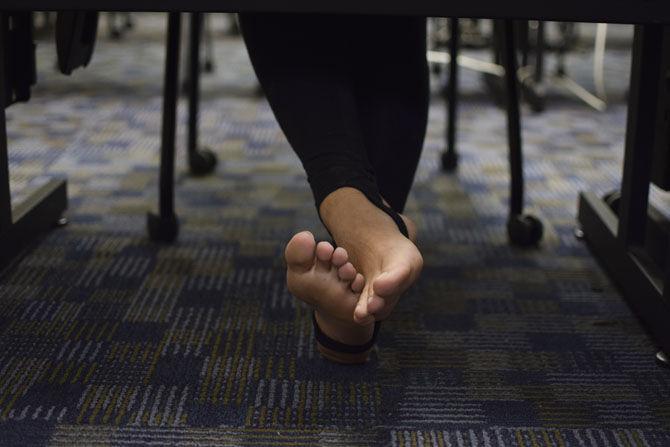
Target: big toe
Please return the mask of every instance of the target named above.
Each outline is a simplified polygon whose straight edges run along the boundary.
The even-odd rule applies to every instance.
[[[381,273],[373,282],[373,289],[374,295],[384,298],[397,296],[403,292],[411,283],[412,267],[408,264],[402,263]]]
[[[310,269],[314,263],[316,243],[314,237],[310,231],[303,231],[294,235],[285,248],[285,259],[287,264],[290,269],[305,271]]]

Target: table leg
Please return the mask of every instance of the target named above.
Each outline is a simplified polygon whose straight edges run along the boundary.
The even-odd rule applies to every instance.
[[[660,56],[667,48],[663,47],[663,27],[659,25],[636,26],[634,39],[621,197],[617,207],[609,206],[604,200],[589,192],[580,194],[578,219],[587,243],[594,255],[620,288],[629,305],[642,320],[665,352],[670,352],[670,265],[668,258],[670,251],[670,235],[667,228],[667,222],[660,213],[648,204],[648,194],[650,185],[658,101],[661,94],[660,88],[665,75]],[[659,258],[657,249],[661,244],[664,252]]]

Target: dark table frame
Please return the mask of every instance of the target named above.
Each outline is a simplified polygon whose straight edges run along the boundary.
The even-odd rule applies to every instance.
[[[666,0],[550,0],[546,1],[528,0],[472,0],[462,1],[440,0],[253,0],[48,0],[2,0],[2,10],[28,10],[45,11],[74,10],[172,12],[290,12],[352,14],[384,14],[507,19],[529,19],[561,21],[624,23],[635,24],[670,23],[670,3]]]

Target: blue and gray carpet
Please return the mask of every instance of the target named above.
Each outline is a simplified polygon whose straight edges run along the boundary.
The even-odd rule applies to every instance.
[[[54,74],[54,44],[45,41],[39,45],[39,82],[31,102],[8,109],[13,196],[18,200],[46,174],[69,177],[69,226],[56,230],[0,274],[0,445],[206,445],[583,446],[670,446],[670,371],[654,363],[656,348],[583,244],[573,237],[578,190],[606,191],[617,186],[625,127],[625,106],[616,100],[605,113],[597,113],[556,90],[545,114],[524,116],[527,188],[531,210],[545,221],[546,237],[539,250],[521,251],[507,246],[505,228],[508,191],[504,116],[484,94],[477,75],[465,71],[459,137],[461,164],[457,176],[440,173],[438,159],[443,146],[444,109],[437,95],[432,107],[428,139],[408,211],[417,221],[426,265],[422,278],[384,326],[370,362],[360,367],[340,367],[321,359],[315,349],[308,309],[296,303],[285,289],[281,252],[295,230],[308,228],[322,235],[305,177],[263,99],[255,97],[255,81],[240,40],[216,41],[216,74],[204,78],[201,138],[221,159],[215,175],[198,179],[187,176],[181,144],[176,205],[183,228],[178,242],[170,246],[151,243],[145,235],[145,213],[156,205],[163,51],[163,16],[150,16],[122,42],[100,41],[90,67],[67,78]],[[609,52],[606,67],[613,98],[623,96],[628,72],[627,52]],[[572,63],[573,71],[589,87],[588,66]],[[584,54],[571,62],[589,63]]]

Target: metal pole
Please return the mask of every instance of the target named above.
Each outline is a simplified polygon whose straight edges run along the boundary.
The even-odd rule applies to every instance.
[[[517,69],[514,36],[514,25],[512,20],[503,20],[499,28],[500,32],[501,54],[505,71],[505,83],[507,118],[510,173],[510,215],[520,215],[523,211],[523,196],[524,192],[523,177],[522,143],[520,125],[520,115],[518,97]]]
[[[169,12],[165,66],[163,114],[162,129],[160,175],[159,181],[160,187],[159,210],[162,218],[168,218],[174,215],[174,180],[175,158],[176,117],[177,109],[178,81],[181,18],[179,12]]]
[[[197,149],[198,125],[199,91],[200,69],[200,47],[202,23],[202,14],[198,13],[190,13],[190,19],[189,80],[189,105],[188,128],[187,144],[189,159],[191,161]]]

